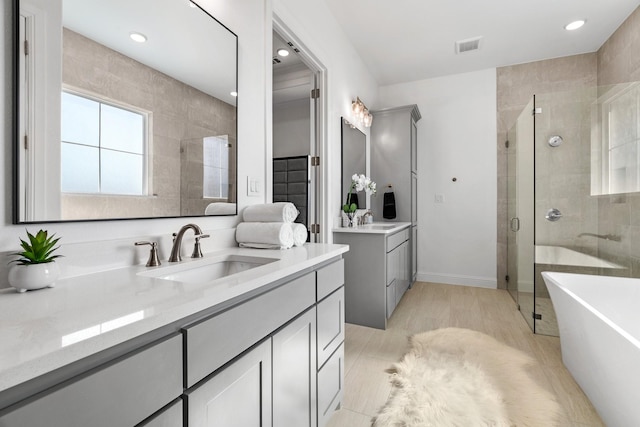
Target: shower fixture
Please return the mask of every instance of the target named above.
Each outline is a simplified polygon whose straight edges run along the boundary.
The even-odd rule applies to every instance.
[[[560,146],[563,142],[563,138],[562,137],[558,135],[553,135],[555,136],[551,136],[548,141],[548,145],[552,147],[556,147]]]
[[[548,221],[555,222],[561,219],[562,217],[562,213],[557,209],[553,208],[548,210],[545,216],[545,217]]]

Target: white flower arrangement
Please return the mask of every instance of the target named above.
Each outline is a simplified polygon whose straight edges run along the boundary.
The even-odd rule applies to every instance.
[[[343,205],[342,210],[346,213],[353,213],[357,211],[357,206],[355,203],[351,203],[351,197],[352,191],[359,192],[364,190],[368,194],[375,194],[377,190],[376,189],[376,183],[368,177],[363,174],[354,174],[352,177],[347,203]]]

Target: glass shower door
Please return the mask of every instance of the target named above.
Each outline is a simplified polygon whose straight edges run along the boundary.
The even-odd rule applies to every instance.
[[[509,133],[507,184],[507,203],[508,217],[507,252],[508,290],[515,298],[521,312],[533,331],[534,325],[535,300],[534,295],[534,118],[533,114],[534,102],[533,97],[518,118],[516,123]]]
[[[517,255],[517,240],[516,236],[517,230],[517,220],[516,199],[517,195],[516,188],[517,166],[517,143],[516,124],[508,131],[506,144],[507,162],[507,216],[508,220],[507,229],[507,273],[506,282],[508,291],[516,303],[518,303],[518,290],[517,286],[518,280]]]

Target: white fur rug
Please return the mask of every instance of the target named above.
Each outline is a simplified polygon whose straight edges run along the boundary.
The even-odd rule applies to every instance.
[[[527,372],[527,368],[536,362],[531,357],[484,334],[471,330],[455,328],[447,328],[414,335],[410,340],[412,349],[391,369],[393,389],[385,406],[374,420],[373,427],[425,427],[429,426],[474,427],[478,426],[507,427],[533,427],[558,425],[558,417],[561,411],[554,395],[538,385]]]

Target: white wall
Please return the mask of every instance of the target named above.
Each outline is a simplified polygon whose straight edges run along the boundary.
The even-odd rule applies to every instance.
[[[310,150],[311,126],[310,119],[310,99],[300,99],[273,105],[273,158],[295,156],[310,155]]]
[[[418,280],[445,283],[489,287],[496,287],[496,187],[497,175],[495,137],[496,133],[496,69],[481,71],[381,87],[376,109],[417,103],[423,118],[418,124],[418,207],[419,211],[418,258]],[[435,203],[435,194],[444,195],[444,203]]]

